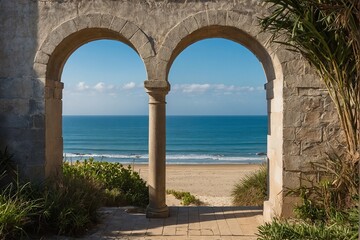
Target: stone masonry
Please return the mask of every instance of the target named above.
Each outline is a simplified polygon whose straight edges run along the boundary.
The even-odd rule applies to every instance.
[[[336,114],[330,99],[321,82],[308,65],[298,56],[276,45],[268,45],[269,34],[260,32],[257,18],[267,12],[267,8],[261,0],[46,0],[0,0],[0,149],[8,148],[9,152],[13,153],[22,177],[37,181],[58,173],[62,163],[63,142],[62,137],[62,93],[64,85],[61,81],[62,69],[67,59],[77,48],[88,42],[100,39],[111,39],[120,41],[128,45],[136,51],[145,64],[147,78],[144,83],[145,90],[149,95],[149,142],[150,170],[149,174],[150,202],[147,213],[148,217],[168,217],[168,209],[165,202],[165,137],[166,95],[170,90],[168,74],[174,60],[187,47],[193,43],[208,38],[225,38],[243,45],[253,52],[262,64],[267,78],[266,85],[269,121],[268,144],[269,174],[269,200],[264,203],[264,217],[268,220],[275,216],[289,216],[297,198],[285,195],[288,188],[295,188],[307,183],[305,179],[317,177],[308,163],[321,160],[330,140],[337,139],[339,135],[339,127]]]

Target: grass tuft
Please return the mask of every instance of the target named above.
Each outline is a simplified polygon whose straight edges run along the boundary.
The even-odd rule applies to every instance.
[[[204,204],[197,198],[189,192],[178,191],[174,190],[167,190],[166,193],[168,194],[172,194],[176,199],[181,200],[181,204],[187,206],[191,204],[193,204],[197,206]]]
[[[92,179],[74,175],[65,175],[61,178],[57,178],[57,179],[47,183],[45,188],[40,195],[43,199],[44,203],[43,213],[40,217],[40,221],[41,231],[48,231],[55,232],[57,234],[63,234],[75,236],[78,236],[86,232],[94,223],[98,222],[98,216],[97,211],[102,205],[104,194],[102,189],[102,185]]]
[[[311,239],[324,240],[337,239],[350,240],[354,240],[358,239],[357,231],[353,231],[351,226],[335,224],[326,224],[322,222],[314,223],[309,223],[302,220],[298,220],[294,222],[285,221],[285,220],[279,221],[281,220],[274,219],[274,221],[270,223],[266,223],[258,228],[259,230],[258,236],[259,236],[258,240],[273,240],[286,239],[307,240]]]
[[[73,236],[80,236],[96,223],[98,222],[98,217],[97,210],[102,206],[118,206],[126,204],[130,204],[138,206],[145,206],[148,202],[148,189],[145,181],[142,180],[138,174],[118,163],[96,162],[91,159],[83,162],[77,162],[74,164],[64,163],[62,175],[55,178],[47,180],[44,184],[35,186],[28,183],[22,184],[17,180],[11,179],[0,192],[0,239],[27,239],[32,237],[39,238],[43,234],[54,234]],[[3,170],[0,177],[9,177],[9,174],[13,174],[9,157],[4,158],[5,154],[0,153],[0,169]]]
[[[29,194],[30,184],[20,185],[17,186],[10,184],[7,188],[3,189],[0,194],[0,239],[21,239],[27,235],[25,229],[28,225],[34,224],[33,218],[40,214],[43,205],[41,199],[30,199]]]
[[[237,206],[262,206],[264,201],[267,196],[267,170],[266,165],[262,165],[259,170],[248,175],[238,183],[234,187],[232,191],[233,204]]]

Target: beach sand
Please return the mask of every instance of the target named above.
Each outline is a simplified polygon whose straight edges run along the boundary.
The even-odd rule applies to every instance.
[[[192,165],[167,165],[166,172],[166,189],[171,189],[179,191],[187,191],[194,195],[207,205],[212,206],[231,206],[231,193],[233,186],[248,174],[259,169],[261,165],[253,164],[231,164],[227,165],[223,164],[210,165],[206,164]],[[134,170],[139,173],[144,180],[147,180],[148,174],[148,165],[142,165],[134,165]],[[169,195],[167,197],[167,206],[176,206],[180,205],[180,201],[176,200],[173,196]]]

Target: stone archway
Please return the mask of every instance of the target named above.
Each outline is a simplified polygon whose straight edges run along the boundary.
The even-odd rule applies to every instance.
[[[266,87],[270,120],[268,142],[268,153],[270,160],[270,199],[265,204],[264,216],[267,220],[274,216],[286,217],[291,215],[294,204],[298,198],[285,195],[286,189],[293,189],[308,184],[304,179],[316,179],[317,176],[309,163],[323,160],[329,139],[337,139],[341,134],[335,109],[319,78],[301,57],[288,51],[279,45],[270,48],[266,45],[267,35],[260,32],[257,19],[268,11],[268,6],[263,1],[227,0],[178,1],[90,0],[65,1],[61,0],[40,0],[21,3],[6,0],[2,6],[0,44],[0,114],[1,132],[0,147],[7,146],[10,152],[14,154],[14,161],[20,166],[22,177],[36,181],[56,173],[61,164],[62,152],[61,123],[61,95],[63,86],[60,80],[61,71],[66,58],[80,45],[92,40],[103,39],[113,39],[121,41],[135,49],[145,63],[148,79],[144,84],[150,98],[149,110],[150,116],[149,154],[150,158],[150,195],[149,216],[166,216],[167,210],[164,200],[165,158],[165,98],[170,86],[166,78],[172,62],[184,48],[194,42],[205,38],[222,37],[238,42],[252,51],[262,62],[268,80]]]
[[[264,34],[257,34],[261,31],[253,24],[254,19],[250,15],[229,11],[214,11],[200,12],[187,18],[176,25],[166,36],[157,55],[157,72],[156,81],[151,82],[149,81],[145,82],[145,87],[152,88],[158,106],[156,111],[160,111],[161,113],[157,112],[155,118],[165,125],[165,95],[169,92],[168,83],[168,74],[173,62],[180,53],[188,46],[198,41],[209,38],[224,38],[239,43],[252,51],[262,64],[267,80],[266,86],[268,106],[269,125],[268,138],[269,180],[269,200],[265,202],[264,211],[265,218],[269,219],[276,214],[281,216],[282,212],[282,197],[283,179],[278,177],[283,175],[282,142],[283,137],[281,127],[283,123],[283,107],[282,102],[283,74],[280,62],[275,54],[272,54],[273,50],[267,47],[267,36]],[[151,134],[149,143],[163,141],[164,149],[160,150],[156,147],[148,152],[156,152],[156,164],[150,167],[150,178],[156,187],[150,197],[151,214],[148,211],[148,216],[155,216],[160,217],[167,216],[167,211],[165,201],[165,134],[157,135],[154,133],[153,139],[151,139]],[[161,84],[165,87],[158,86],[156,90],[150,85],[156,83]]]
[[[35,58],[35,67],[38,71],[38,75],[42,77],[45,84],[45,177],[50,176],[57,173],[62,164],[63,158],[62,118],[62,96],[63,84],[61,80],[62,69],[69,56],[78,48],[82,45],[91,41],[102,39],[109,39],[121,41],[134,49],[145,63],[155,55],[148,37],[141,29],[134,24],[123,19],[109,15],[95,14],[91,14],[77,17],[62,24],[52,31],[40,47]]]

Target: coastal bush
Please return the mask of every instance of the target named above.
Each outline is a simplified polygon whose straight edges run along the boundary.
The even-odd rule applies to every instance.
[[[232,191],[233,204],[237,206],[262,206],[264,201],[267,196],[267,169],[266,165],[262,165],[259,170],[248,175],[238,183],[234,187]]]
[[[292,222],[286,221],[281,221],[276,219],[271,223],[266,223],[258,228],[259,229],[258,238],[260,240],[277,240],[281,239],[306,240],[312,239],[313,240],[329,240],[335,239],[350,240],[354,240],[358,239],[357,231],[354,232],[351,226],[339,224],[310,223],[302,221],[296,221]]]
[[[93,179],[75,175],[76,174],[65,174],[61,177],[48,182],[44,188],[38,189],[43,192],[38,195],[43,200],[43,209],[42,213],[39,217],[39,221],[40,231],[49,231],[54,232],[57,234],[63,234],[77,236],[84,233],[90,226],[98,221],[97,211],[102,205],[104,197],[104,194],[102,190],[102,185],[97,182]]]
[[[141,178],[139,174],[133,171],[129,165],[127,169],[121,163],[99,162],[93,160],[95,159],[89,159],[82,162],[78,161],[72,164],[64,162],[63,171],[64,175],[74,174],[74,175],[96,180],[102,185],[104,190],[106,199],[105,200],[108,206],[118,206],[128,204],[144,207],[148,204],[148,188],[145,181]]]
[[[120,163],[96,162],[92,159],[82,162],[77,162],[74,164],[64,163],[62,175],[55,178],[47,180],[44,184],[38,185],[32,185],[29,183],[20,183],[17,177],[17,172],[11,160],[12,156],[6,150],[0,152],[0,178],[1,182],[0,201],[0,239],[21,239],[32,234],[38,237],[42,233],[52,233],[76,236],[82,234],[90,227],[98,221],[98,216],[97,211],[101,206],[108,205],[115,205],[132,204],[140,206],[146,206],[148,202],[148,189],[145,183],[136,172],[133,172],[130,167],[125,169]]]
[[[187,206],[191,204],[197,205],[198,206],[202,204],[202,202],[197,198],[189,192],[178,191],[174,190],[167,190],[166,193],[168,194],[172,194],[176,199],[181,200],[181,204]]]
[[[10,184],[5,188],[1,190],[0,197],[0,239],[22,239],[26,234],[26,228],[30,225],[34,224],[34,218],[40,214],[43,205],[42,204],[41,199],[31,199],[29,195],[30,184],[21,185],[23,186]]]
[[[289,190],[288,194],[292,194],[301,198],[302,203],[295,207],[294,211],[296,218],[291,220],[292,222],[277,220],[273,222],[259,227],[259,233],[260,239],[268,240],[273,239],[351,239],[358,239],[359,207],[359,195],[355,189],[359,189],[359,177],[357,173],[351,170],[352,163],[348,161],[341,161],[340,156],[334,157],[329,157],[324,164],[313,163],[314,167],[318,170],[321,181],[319,182],[309,179],[305,179],[308,183],[306,187],[304,186],[297,189]]]
[[[293,51],[300,53],[305,60],[309,63],[322,79],[335,106],[337,111],[346,149],[341,151],[338,149],[328,156],[327,163],[314,163],[320,182],[309,182],[311,186],[292,191],[302,198],[304,203],[294,209],[298,218],[303,219],[304,224],[290,224],[280,221],[260,227],[260,233],[263,229],[262,239],[357,239],[359,220],[359,186],[360,136],[359,126],[360,122],[360,83],[359,79],[360,73],[360,41],[359,34],[360,8],[359,1],[349,0],[323,0],[319,1],[305,0],[301,1],[285,0],[265,0],[271,7],[267,15],[259,20],[263,30],[272,34],[270,41],[280,44]],[[271,237],[273,232],[280,232],[286,235]],[[299,231],[300,226],[307,231]]]
[[[15,239],[22,238],[26,233],[25,228],[33,223],[32,218],[39,213],[42,205],[40,199],[32,199],[30,196],[31,190],[30,183],[22,184],[21,185],[17,177],[17,172],[14,164],[12,161],[12,156],[5,147],[5,150],[0,150],[0,239]]]

